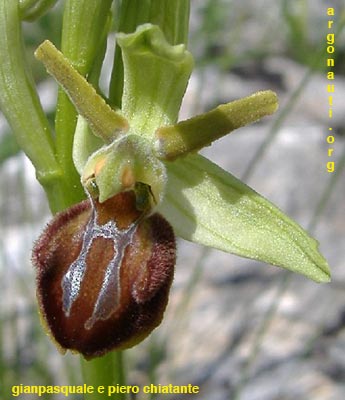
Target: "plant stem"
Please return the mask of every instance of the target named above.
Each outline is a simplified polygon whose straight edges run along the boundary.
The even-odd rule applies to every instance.
[[[27,63],[23,44],[19,5],[17,0],[0,0],[0,106],[8,121],[18,144],[34,165],[37,179],[45,189],[51,209],[53,213],[66,207],[74,202],[73,191],[67,190],[67,179],[56,157],[52,132],[39,100],[30,69]]]
[[[44,114],[25,58],[21,28],[21,18],[34,18],[45,10],[45,6],[53,4],[55,0],[47,0],[37,3],[30,0],[22,1],[20,10],[18,0],[0,0],[0,105],[16,136],[18,143],[34,164],[38,180],[45,188],[51,209],[53,213],[64,209],[85,197],[80,181],[80,177],[75,169],[72,158],[72,149],[77,113],[66,94],[60,90],[58,100],[55,124],[55,138]],[[99,54],[104,48],[110,23],[110,8],[113,0],[66,0],[61,45],[63,54],[83,77],[89,75]],[[133,1],[123,0],[121,6],[128,11],[122,13],[124,31],[128,33],[127,16],[135,29],[139,23],[150,22],[160,26],[171,44],[186,43],[188,31],[189,9],[189,0],[167,0]],[[123,363],[123,353],[114,352],[90,361],[81,360],[84,382],[96,388],[96,393],[84,395],[86,400],[109,398],[107,391],[103,394],[97,392],[98,386],[125,385],[125,373]],[[121,98],[123,73],[116,74],[114,84],[120,83],[118,91]],[[127,398],[126,394],[121,393],[115,398],[123,400]],[[93,81],[97,81],[97,76],[92,76]],[[145,14],[141,13],[144,4]]]
[[[188,34],[189,10],[190,4],[189,0],[152,0],[148,2],[133,0],[123,0],[121,6],[119,30],[127,33],[135,30],[140,23],[149,22],[159,24],[169,40],[171,44],[186,43]],[[82,370],[85,383],[94,385],[94,387],[110,385],[125,385],[125,373],[123,363],[123,354],[120,352],[114,352],[100,358],[89,361],[81,360]],[[110,103],[120,106],[121,102],[123,83],[123,66],[121,58],[118,55],[114,65],[110,90]],[[96,394],[91,395],[89,394],[85,396],[85,400],[99,400],[102,398],[110,398],[106,395]],[[116,399],[123,400],[127,398],[126,394],[117,394]],[[146,7],[146,11],[143,15],[143,3]],[[154,15],[160,20],[153,20]],[[144,20],[139,20],[144,15]]]
[[[93,63],[100,48],[100,38],[106,39],[106,35],[104,35],[104,29],[110,25],[107,22],[109,17],[112,0],[67,0],[64,13],[61,47],[64,54],[75,68],[84,76],[88,74],[92,68]],[[76,110],[65,93],[60,90],[59,93],[55,123],[56,137],[56,150],[58,159],[64,171],[69,178],[69,190],[75,193],[75,199],[71,204],[76,202],[85,196],[80,184],[80,177],[75,168],[72,158],[72,148],[77,115]]]
[[[113,0],[67,0],[65,7],[61,45],[63,54],[67,57],[73,66],[84,76],[91,72],[99,51],[103,50],[107,35],[104,31],[109,28],[110,7]],[[81,358],[82,373],[84,382],[94,387],[97,393],[84,395],[84,400],[98,400],[108,398],[107,391],[103,394],[97,392],[98,386],[125,385],[125,374],[123,366],[122,352],[113,352],[88,362]],[[56,120],[57,148],[58,157],[65,171],[69,171],[71,185],[80,185],[79,181],[80,177],[75,170],[72,159],[72,145],[76,123],[76,111],[66,94],[60,91],[58,101]],[[126,400],[126,394],[121,394],[116,398]],[[101,37],[103,44],[99,43]]]
[[[98,400],[104,398],[109,398],[107,388],[110,386],[126,386],[125,372],[122,351],[108,353],[108,354],[103,357],[88,361],[81,359],[81,366],[85,384],[94,386],[94,394],[85,394],[84,400]],[[115,395],[117,400],[126,400],[128,396],[124,393],[120,393]],[[97,387],[104,386],[105,390],[103,394],[98,393]]]
[[[44,180],[48,175],[57,177],[62,174],[54,153],[54,145],[51,130],[47,119],[42,109],[26,59],[23,45],[18,3],[16,0],[0,0],[0,105],[10,125],[19,145],[33,163],[38,177],[43,176]]]

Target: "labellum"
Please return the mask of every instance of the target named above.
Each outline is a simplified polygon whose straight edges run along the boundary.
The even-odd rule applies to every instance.
[[[102,203],[95,199],[86,200],[55,216],[36,243],[33,252],[33,261],[37,271],[37,295],[42,316],[52,336],[62,350],[69,349],[83,354],[86,359],[100,356],[111,350],[130,347],[142,340],[156,327],[160,324],[168,299],[169,290],[172,282],[176,255],[174,233],[168,222],[159,214],[148,215],[137,207],[137,199],[134,191],[126,191],[118,194]]]

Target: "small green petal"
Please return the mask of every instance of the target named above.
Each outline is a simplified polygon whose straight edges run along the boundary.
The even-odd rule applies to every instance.
[[[119,134],[128,131],[128,122],[121,114],[111,109],[104,100],[86,80],[83,76],[78,73],[72,66],[67,58],[60,52],[55,47],[52,43],[46,40],[38,47],[35,53],[36,58],[44,63],[47,70],[58,82],[69,96],[79,114],[83,116],[88,122],[95,135],[101,138],[108,143],[115,139]]]
[[[173,226],[177,235],[183,238],[245,257],[259,260],[300,273],[318,282],[326,282],[330,280],[330,273],[328,264],[318,250],[318,242],[312,238],[297,224],[267,200],[233,176],[200,155],[191,155],[179,161],[172,163],[167,163],[168,183],[165,199],[159,210]]]
[[[89,127],[87,122],[85,118],[80,115],[78,117],[74,138],[73,143],[73,161],[77,171],[78,171],[79,175],[82,175],[85,165],[90,156],[96,151],[101,148],[104,143],[99,137],[94,135]]]
[[[195,152],[210,144],[214,141],[236,129],[254,122],[267,115],[274,113],[278,107],[278,102],[277,95],[273,92],[268,90],[255,93],[252,95],[229,103],[220,105],[214,109],[202,114],[170,126],[164,126],[157,129],[156,134],[156,138],[155,149],[157,156],[163,160],[174,160],[191,152]]]

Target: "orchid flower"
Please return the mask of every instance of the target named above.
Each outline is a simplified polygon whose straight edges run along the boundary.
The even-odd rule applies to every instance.
[[[229,173],[196,152],[231,131],[275,112],[278,106],[276,95],[269,90],[223,105],[185,121],[177,122],[178,111],[193,67],[192,56],[183,45],[169,45],[159,27],[143,23],[134,33],[117,35],[117,43],[121,48],[124,67],[124,84],[121,110],[112,109],[88,82],[71,65],[68,60],[47,40],[36,50],[36,57],[43,62],[71,99],[79,115],[74,141],[73,159],[89,199],[57,215],[48,226],[34,247],[34,262],[38,271],[38,295],[42,313],[54,338],[61,347],[80,352],[87,358],[101,355],[110,350],[129,347],[146,337],[161,321],[168,298],[175,260],[174,233],[184,239],[298,272],[318,282],[328,282],[330,274],[327,263],[318,250],[318,243],[302,228],[267,200]]]

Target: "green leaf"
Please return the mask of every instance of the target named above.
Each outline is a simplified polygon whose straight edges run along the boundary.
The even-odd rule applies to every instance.
[[[200,155],[193,155],[173,163],[167,163],[168,181],[166,196],[159,210],[174,227],[176,234],[185,239],[196,242],[245,257],[262,261],[300,273],[318,282],[326,282],[330,280],[330,273],[328,264],[318,250],[318,242],[309,236],[307,232],[267,200],[233,176]]]

